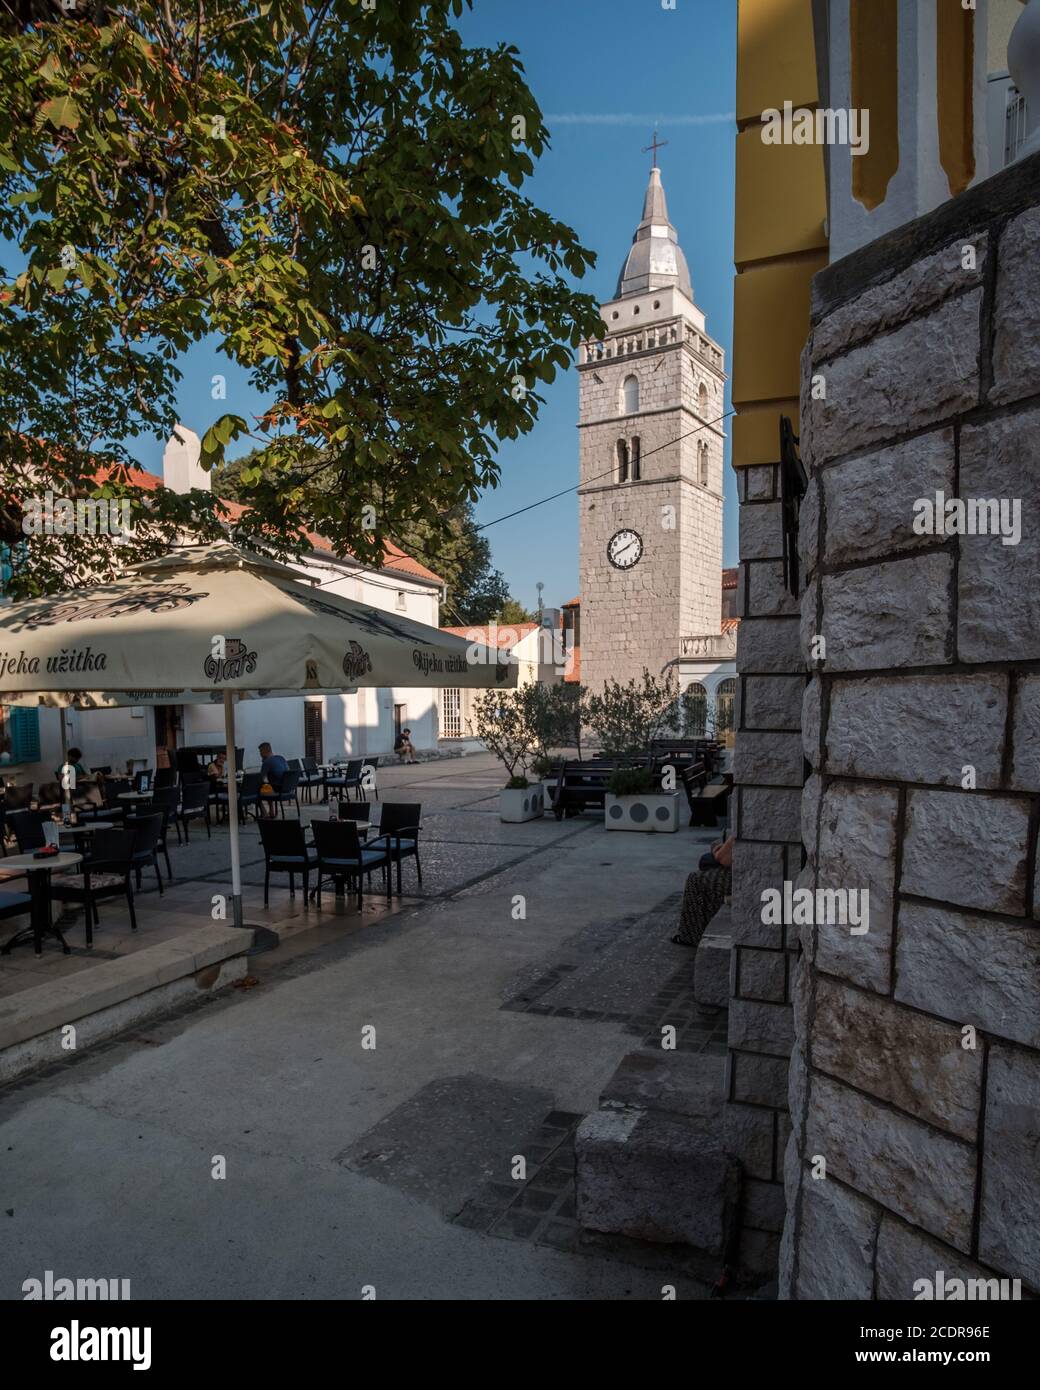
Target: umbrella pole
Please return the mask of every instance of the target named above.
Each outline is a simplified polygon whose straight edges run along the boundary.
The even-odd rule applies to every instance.
[[[243,925],[241,891],[241,878],[237,778],[237,770],[235,758],[234,697],[231,690],[225,690],[223,694],[227,764],[229,833],[231,850],[233,925],[240,929]]]
[[[67,825],[71,817],[71,788],[65,784],[70,782],[68,770],[68,745],[66,720],[67,716],[66,709],[60,706],[58,711],[59,715],[61,739],[62,794],[63,798],[63,819]]]

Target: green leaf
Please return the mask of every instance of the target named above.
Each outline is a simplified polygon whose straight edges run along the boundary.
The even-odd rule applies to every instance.
[[[66,95],[48,100],[40,109],[40,117],[59,128],[77,129],[81,122],[80,110],[71,96]]]

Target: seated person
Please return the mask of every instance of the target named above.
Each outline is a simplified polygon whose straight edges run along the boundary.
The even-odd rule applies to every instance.
[[[70,748],[67,752],[67,765],[70,769],[71,774],[69,780],[69,789],[74,790],[87,781],[89,775],[81,760],[83,755],[79,748]],[[55,780],[63,787],[63,779],[64,767],[60,766],[54,770]]]
[[[732,858],[735,836],[729,836],[726,840],[713,846],[709,854],[702,857],[700,871],[688,876],[680,911],[679,932],[671,937],[673,944],[696,948],[708,924],[723,905],[731,890]]]
[[[206,775],[213,781],[220,781],[224,779],[226,766],[226,753],[220,751],[209,764],[206,769]]]
[[[273,753],[270,742],[260,744],[258,750],[262,759],[261,774],[261,795],[263,795],[264,789],[268,785],[275,793],[281,789],[282,782],[288,769],[287,761],[282,755]],[[272,805],[272,815],[275,809]]]
[[[410,729],[406,728],[395,738],[394,751],[403,762],[416,763],[414,746],[411,741]]]

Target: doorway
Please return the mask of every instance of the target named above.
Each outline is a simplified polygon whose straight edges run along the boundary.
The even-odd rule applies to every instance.
[[[404,728],[407,727],[407,704],[395,704],[393,708],[394,714],[394,728],[395,742],[401,735]]]
[[[175,705],[157,705],[154,710],[155,728],[155,768],[170,768],[176,766],[176,751],[178,744],[178,736],[182,726],[182,707]]]

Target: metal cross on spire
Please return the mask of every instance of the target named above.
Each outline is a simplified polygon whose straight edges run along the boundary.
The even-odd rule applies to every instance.
[[[658,131],[655,126],[651,145],[644,147],[643,152],[653,151],[651,168],[657,167],[657,150],[667,145],[669,141],[659,142],[657,138]]]

